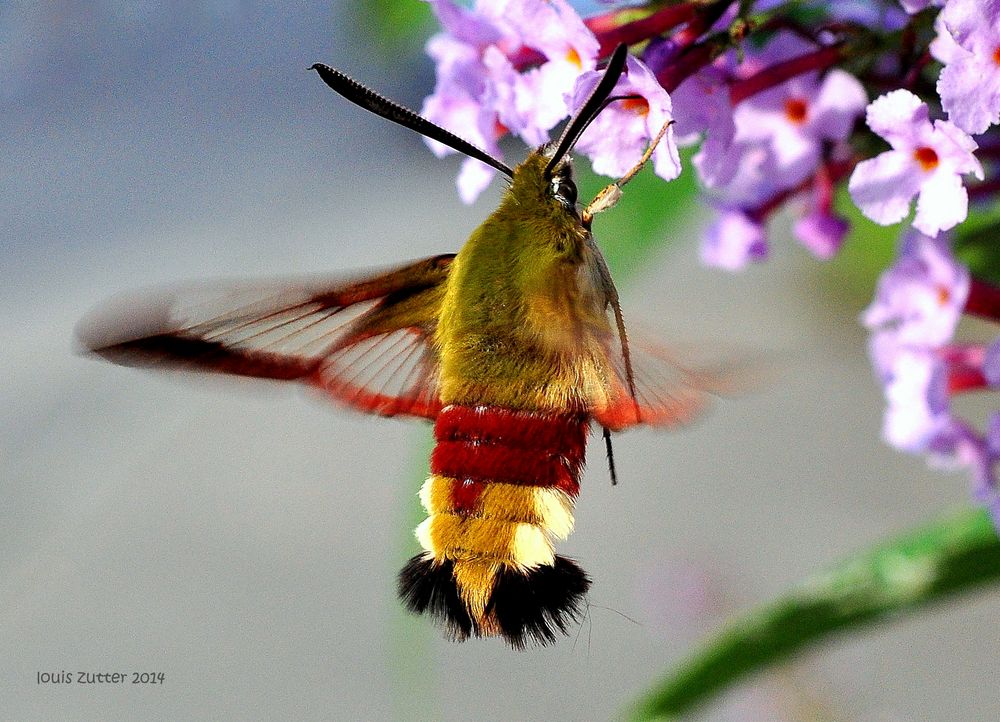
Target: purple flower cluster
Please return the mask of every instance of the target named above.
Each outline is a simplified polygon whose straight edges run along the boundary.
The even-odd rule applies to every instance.
[[[1000,120],[1000,4],[994,0],[949,0],[941,11],[937,23],[938,39],[931,49],[937,59],[944,63],[937,85],[942,107],[957,126],[970,133],[981,134]]]
[[[757,52],[747,54],[742,63],[735,64],[732,54],[724,55],[711,66],[680,84],[675,93],[677,107],[694,107],[707,91],[728,101],[729,108],[720,108],[707,123],[699,124],[695,118],[688,119],[684,126],[706,138],[692,162],[711,202],[721,210],[716,221],[708,230],[701,250],[704,262],[734,271],[768,257],[766,225],[767,217],[790,195],[811,190],[810,199],[799,210],[793,233],[816,257],[828,258],[835,254],[848,230],[846,222],[833,213],[829,182],[830,165],[849,155],[845,142],[868,100],[861,82],[842,70],[832,69],[822,75],[818,70],[809,70],[734,103],[733,83],[761,77],[770,66],[807,56],[819,50],[819,46],[789,33],[779,33]]]
[[[448,0],[428,0],[445,31],[430,38],[426,49],[437,65],[436,91],[425,100],[422,112],[428,119],[464,137],[499,158],[498,138],[510,131],[530,144],[538,145],[548,140],[548,131],[569,114],[569,99],[580,72],[594,69],[600,44],[566,0],[479,0],[472,10]],[[491,181],[495,171],[477,160],[466,159],[457,183],[463,201],[472,202]],[[427,141],[433,151],[440,156],[454,152],[438,143]],[[526,61],[532,63],[530,68],[517,67]]]
[[[1000,456],[1000,411],[988,417],[981,432],[955,414],[951,400],[956,393],[1000,387],[1000,343],[959,343],[953,336],[963,312],[1000,320],[1000,292],[973,277],[952,253],[952,234],[959,231],[977,199],[1000,188],[1000,134],[994,126],[1000,123],[1000,0],[747,1],[723,0],[639,4],[582,19],[566,0],[476,0],[471,6],[452,0],[429,0],[443,28],[426,46],[437,67],[437,86],[424,105],[425,116],[499,156],[498,139],[510,133],[535,146],[547,142],[554,127],[580,107],[598,80],[600,63],[621,41],[640,50],[629,59],[613,101],[575,146],[598,173],[618,177],[632,167],[667,120],[675,121],[651,157],[654,172],[666,181],[682,173],[678,147],[691,147],[690,164],[714,213],[701,244],[704,263],[733,271],[767,259],[777,210],[791,211],[791,235],[819,260],[834,257],[850,231],[850,223],[834,206],[842,186],[862,214],[880,225],[905,224],[897,260],[884,274],[862,322],[871,329],[872,362],[887,399],[884,439],[898,448],[972,470],[976,497],[1000,518],[1000,498],[992,468]],[[475,160],[465,160],[457,182],[462,199],[471,203],[490,181],[494,171]],[[438,155],[450,151],[431,142]]]
[[[861,318],[871,331],[870,352],[875,370],[883,385],[887,402],[883,431],[886,442],[906,452],[927,454],[935,464],[952,467],[961,466],[971,469],[974,495],[1000,519],[1000,494],[993,468],[1000,457],[1000,412],[993,412],[987,421],[985,433],[980,433],[953,412],[951,400],[956,393],[1000,385],[1000,338],[990,343],[956,343],[953,335],[963,312],[996,312],[996,291],[972,281],[968,269],[954,259],[946,234],[932,238],[912,230],[904,238],[897,261],[881,276],[874,300]]]

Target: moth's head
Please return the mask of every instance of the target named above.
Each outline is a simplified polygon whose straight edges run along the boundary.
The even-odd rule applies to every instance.
[[[573,168],[572,159],[568,156],[554,168],[547,171],[548,190],[554,200],[567,208],[575,211],[578,194],[576,185],[573,176]]]
[[[550,166],[554,144],[548,143],[533,151],[524,161],[514,168],[507,195],[510,211],[518,208],[540,212],[544,209],[555,215],[568,215],[578,222],[579,216],[577,205],[577,189],[574,179],[572,159],[567,154],[557,164]]]
[[[624,45],[619,45],[610,59],[604,74],[584,104],[570,120],[558,140],[544,144],[531,153],[525,161],[515,168],[512,175],[510,193],[518,203],[541,203],[552,209],[567,212],[577,221],[581,218],[577,208],[577,189],[573,176],[571,152],[575,144],[589,125],[612,99],[611,93],[624,69],[627,50]]]

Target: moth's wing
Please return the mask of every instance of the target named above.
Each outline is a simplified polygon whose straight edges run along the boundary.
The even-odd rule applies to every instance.
[[[712,394],[723,393],[732,375],[724,365],[700,365],[686,362],[673,352],[633,335],[627,333],[619,301],[619,296],[609,269],[599,248],[591,236],[588,241],[589,258],[587,270],[591,286],[597,290],[600,309],[592,318],[584,345],[590,358],[595,364],[602,382],[593,386],[594,390],[589,401],[589,413],[606,429],[616,431],[638,424],[645,424],[669,427],[687,422],[705,408]]]
[[[85,317],[77,327],[77,337],[85,348],[121,365],[187,369],[260,378],[295,381],[319,387],[335,399],[366,412],[389,416],[403,414],[433,418],[439,413],[439,361],[433,338],[453,255],[440,255],[363,278],[347,280],[309,279],[262,284],[230,283],[195,284],[163,292],[114,299]]]
[[[693,360],[696,355],[691,348],[682,352],[668,349],[634,334],[628,334],[629,362],[628,366],[617,335],[608,339],[606,343],[609,394],[595,405],[592,414],[599,423],[610,430],[617,431],[638,424],[672,427],[687,423],[703,411],[713,397],[737,393],[748,385],[743,382],[747,372],[741,365],[729,360],[722,362]]]

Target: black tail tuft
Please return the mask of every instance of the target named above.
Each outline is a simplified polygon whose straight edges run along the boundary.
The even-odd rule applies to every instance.
[[[506,641],[516,649],[523,649],[530,643],[541,645],[551,644],[557,639],[556,631],[566,634],[569,624],[579,621],[583,599],[591,584],[585,572],[574,561],[557,555],[554,566],[540,566],[525,573],[512,569],[503,569],[498,575],[493,593],[485,611],[494,616]]]
[[[473,619],[461,598],[454,576],[452,561],[439,562],[426,555],[417,555],[410,560],[399,574],[398,593],[403,602],[410,611],[420,614],[428,614],[444,626],[450,637],[457,641],[463,641],[471,636],[491,636],[498,633],[514,648],[522,650],[530,644],[547,645],[556,641],[558,632],[565,634],[569,626],[579,620],[583,599],[591,584],[585,572],[575,562],[557,555],[554,566],[540,566],[526,572],[504,567],[498,572],[485,612],[485,620]]]
[[[459,595],[453,573],[453,566],[451,561],[438,562],[429,556],[417,555],[410,559],[398,576],[398,593],[402,601],[410,611],[420,614],[426,613],[440,621],[453,639],[460,641],[467,639],[473,632],[475,626],[466,608]]]

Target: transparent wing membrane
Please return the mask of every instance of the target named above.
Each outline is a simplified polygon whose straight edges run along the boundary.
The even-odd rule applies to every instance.
[[[317,386],[338,400],[365,411],[384,415],[405,414],[432,417],[439,411],[437,354],[431,342],[452,256],[439,256],[356,281],[298,281],[267,284],[199,284],[141,297],[119,298],[89,315],[78,327],[77,336],[86,348],[122,365],[178,368],[300,382]]]

